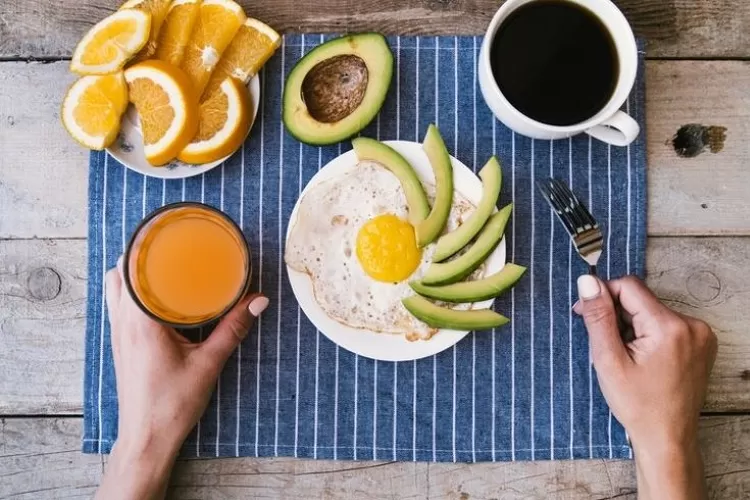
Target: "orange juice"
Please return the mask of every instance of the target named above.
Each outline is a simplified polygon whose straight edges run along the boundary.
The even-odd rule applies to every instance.
[[[249,249],[241,231],[228,216],[213,208],[197,203],[178,203],[163,207],[147,217],[136,232],[127,251],[125,275],[128,287],[135,300],[149,315],[162,322],[178,326],[198,326],[218,318],[231,308],[245,293],[249,282],[250,268]]]

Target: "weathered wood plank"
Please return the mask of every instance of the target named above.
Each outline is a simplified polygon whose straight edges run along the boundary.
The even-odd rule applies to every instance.
[[[260,18],[281,31],[347,31],[376,30],[391,34],[482,34],[500,2],[496,0],[478,0],[470,2],[459,0],[365,0],[356,2],[349,0],[323,0],[316,2],[295,2],[291,0],[272,2],[253,2],[242,0],[242,4],[250,15]],[[750,54],[750,5],[743,0],[616,0],[629,19],[636,33],[649,39],[649,55],[676,57],[746,57]],[[122,1],[30,0],[19,2],[4,0],[0,33],[0,57],[44,58],[53,57],[69,57],[77,42],[90,26],[116,9]]]
[[[382,499],[454,499],[458,500],[499,498],[558,499],[622,498],[636,500],[634,465],[628,461],[576,461],[456,464],[344,462],[280,459],[237,459],[191,460],[179,461],[171,482],[169,498],[209,498],[213,499],[266,498],[301,499],[317,498],[357,500]],[[0,498],[36,499],[89,498],[99,481],[101,472],[101,457],[81,455],[78,451],[81,420],[77,418],[61,419],[8,419],[0,422]],[[745,498],[750,490],[750,417],[746,416],[703,417],[700,432],[711,499],[722,500]]]
[[[745,216],[750,210],[746,188],[750,183],[750,170],[747,166],[750,152],[750,94],[744,91],[750,87],[750,62],[650,61],[647,65],[647,102],[649,181],[649,235],[750,234],[750,218]],[[69,138],[59,123],[58,108],[66,87],[71,80],[65,63],[40,64],[0,63],[0,171],[0,238],[26,238],[85,237],[87,233],[87,153]],[[706,153],[693,159],[679,158],[668,143],[680,126],[691,122],[727,126],[728,136],[724,150],[717,154]]]
[[[81,413],[81,381],[83,362],[84,303],[86,280],[85,241],[75,240],[0,240],[0,386],[0,415]],[[719,353],[706,406],[707,411],[750,411],[750,311],[747,306],[750,295],[750,238],[651,238],[647,257],[649,283],[660,297],[679,310],[702,318],[712,324],[720,339]]]

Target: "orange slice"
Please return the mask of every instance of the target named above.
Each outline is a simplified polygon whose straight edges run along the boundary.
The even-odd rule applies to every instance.
[[[245,84],[233,78],[226,78],[217,91],[200,105],[200,123],[198,132],[187,147],[177,157],[184,162],[198,164],[207,163],[221,159],[232,154],[242,145],[251,125],[252,107],[252,102],[249,90]]]
[[[118,11],[104,19],[91,28],[79,43],[74,51],[70,66],[71,71],[81,74],[108,74],[117,72],[147,43],[151,24],[151,14],[138,10],[127,9]]]
[[[146,159],[153,165],[162,165],[172,160],[191,140],[198,128],[198,109],[197,98],[187,77],[179,68],[158,60],[150,60],[135,65],[127,69],[124,74],[128,86],[130,102],[134,104],[139,115]]]
[[[247,18],[224,53],[204,90],[203,96],[204,100],[221,85],[225,78],[232,77],[246,84],[260,69],[274,53],[281,43],[281,36],[269,26],[254,18]]]
[[[120,129],[120,123],[121,117],[128,105],[128,96],[127,87],[122,71],[111,75],[95,75],[85,76],[76,81],[68,90],[64,99],[61,112],[63,124],[70,135],[82,145],[91,149],[100,150],[106,148],[115,140]]]
[[[139,61],[148,59],[155,53],[157,46],[157,42],[160,31],[170,6],[170,0],[127,0],[119,9],[136,9],[150,14],[152,19],[148,41],[136,56],[134,60]]]
[[[197,95],[201,95],[206,84],[219,60],[239,29],[246,20],[246,16],[242,8],[236,3],[231,0],[203,0],[200,6],[198,17],[184,54],[181,66],[192,82]]]
[[[170,7],[165,21],[159,34],[155,57],[161,60],[177,66],[181,64],[185,48],[189,40],[199,13],[199,0],[174,0]]]

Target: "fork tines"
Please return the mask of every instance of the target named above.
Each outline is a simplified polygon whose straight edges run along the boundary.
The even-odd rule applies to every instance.
[[[572,192],[564,182],[551,178],[537,183],[540,189],[573,240],[579,253],[585,257],[593,252],[602,251],[602,233],[596,221],[588,210]]]

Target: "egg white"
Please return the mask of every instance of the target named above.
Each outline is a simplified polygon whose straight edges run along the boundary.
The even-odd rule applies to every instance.
[[[384,283],[373,279],[364,272],[356,254],[356,239],[361,226],[378,215],[393,214],[404,220],[408,219],[408,207],[404,192],[399,181],[390,171],[374,162],[361,162],[347,173],[325,181],[308,190],[300,201],[297,220],[293,221],[285,251],[285,261],[293,270],[308,274],[312,282],[315,299],[326,314],[335,320],[351,327],[386,333],[405,334],[410,340],[430,338],[436,331],[414,317],[402,306],[401,299],[414,294],[407,282],[421,278],[429,265],[434,251],[434,243],[424,248],[420,264],[410,277],[397,283]],[[450,232],[470,216],[475,207],[459,193],[454,193],[453,204],[445,230]],[[434,199],[435,186],[424,185],[428,198]],[[450,307],[467,309],[471,305],[463,304]],[[481,276],[481,269],[471,277]]]

